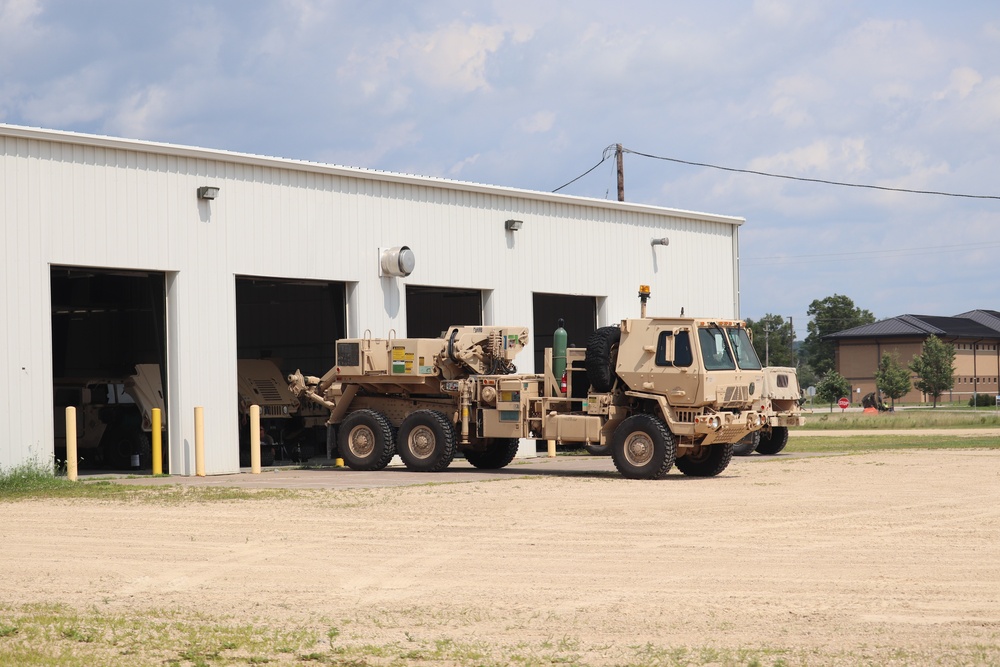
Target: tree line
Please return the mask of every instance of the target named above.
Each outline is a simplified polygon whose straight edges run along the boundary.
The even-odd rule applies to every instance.
[[[828,335],[876,322],[876,318],[869,310],[860,308],[847,296],[836,294],[812,301],[807,311],[807,335],[803,341],[797,343],[792,321],[780,315],[768,314],[755,321],[748,318],[747,323],[752,332],[755,350],[766,365],[796,367],[802,387],[815,386],[819,400],[832,404],[842,397],[850,395],[851,383],[836,371],[836,342],[825,339]],[[895,352],[882,352],[875,375],[877,391],[894,402],[909,392],[912,386],[932,397],[935,408],[940,396],[954,387],[955,346],[932,335],[925,340],[921,352],[904,366]]]

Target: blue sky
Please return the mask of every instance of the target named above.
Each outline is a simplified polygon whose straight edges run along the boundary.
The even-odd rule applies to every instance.
[[[720,1],[530,1],[188,0],[0,0],[0,122],[160,141],[550,191],[593,167],[609,144],[664,157],[809,178],[909,189],[1000,196],[1000,9],[996,2]],[[629,201],[746,217],[741,233],[743,317],[794,316],[797,333],[804,336],[808,303],[834,293],[845,294],[880,318],[904,314],[952,315],[975,308],[1000,309],[1000,200],[916,195],[782,180],[660,161],[629,154],[625,159],[625,193]],[[616,198],[613,159],[562,191],[597,198]]]

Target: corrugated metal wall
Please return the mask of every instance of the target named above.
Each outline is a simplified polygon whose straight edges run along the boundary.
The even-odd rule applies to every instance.
[[[405,333],[405,284],[484,289],[484,322],[532,325],[532,291],[598,297],[600,325],[638,315],[637,285],[651,284],[650,314],[738,316],[736,232],[742,220],[710,215],[200,150],[13,127],[0,125],[0,177],[3,235],[0,299],[5,324],[0,330],[0,408],[0,467],[35,458],[47,461],[52,451],[50,265],[92,266],[159,271],[167,273],[167,342],[171,472],[193,473],[193,407],[206,408],[206,467],[211,474],[237,470],[235,275],[348,282],[348,328],[351,335]],[[378,278],[378,248],[407,244],[416,255],[416,270],[406,279]],[[215,201],[198,200],[195,190],[207,184],[222,189]],[[523,220],[520,231],[505,232],[505,219]],[[669,247],[652,247],[650,239],[669,236]],[[532,349],[527,349],[522,366],[531,367]]]

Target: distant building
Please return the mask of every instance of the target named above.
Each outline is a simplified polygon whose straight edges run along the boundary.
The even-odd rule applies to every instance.
[[[835,369],[850,382],[854,390],[852,401],[856,403],[866,394],[875,390],[875,375],[881,355],[885,352],[896,353],[901,364],[908,365],[916,355],[921,353],[923,343],[932,335],[955,346],[955,382],[953,390],[941,396],[945,402],[965,402],[975,394],[998,395],[998,378],[1000,374],[1000,312],[989,310],[974,310],[951,317],[918,315],[902,315],[835,333],[825,337],[836,344]],[[927,402],[932,398],[913,388],[901,401],[908,402]]]

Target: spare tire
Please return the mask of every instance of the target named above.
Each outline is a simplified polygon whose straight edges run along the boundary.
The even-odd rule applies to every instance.
[[[613,388],[616,378],[615,370],[617,362],[618,350],[621,334],[620,327],[616,326],[600,327],[592,333],[588,340],[587,344],[585,365],[588,379],[592,387],[599,392],[608,392]]]

